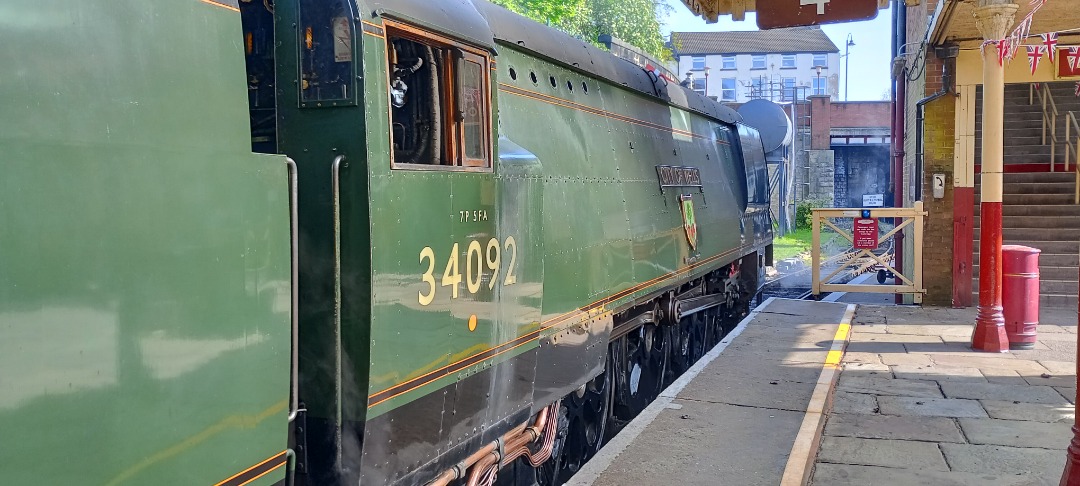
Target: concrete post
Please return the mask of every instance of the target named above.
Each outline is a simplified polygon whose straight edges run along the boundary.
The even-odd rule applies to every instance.
[[[999,63],[997,41],[1003,39],[1012,27],[1018,6],[1006,0],[979,0],[975,10],[976,24],[986,41],[996,41],[983,48],[983,91],[981,208],[979,302],[975,329],[972,339],[972,348],[979,351],[1006,352],[1010,348],[1004,328],[1002,301],[1002,268],[1001,257],[1002,235],[1003,146],[1004,68]]]

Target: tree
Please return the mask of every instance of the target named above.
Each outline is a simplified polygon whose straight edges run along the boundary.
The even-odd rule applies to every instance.
[[[666,60],[671,58],[671,53],[666,46],[660,30],[660,14],[670,8],[660,0],[491,0],[496,4],[594,44],[598,44],[598,37],[603,34],[609,34],[639,48],[657,58]]]

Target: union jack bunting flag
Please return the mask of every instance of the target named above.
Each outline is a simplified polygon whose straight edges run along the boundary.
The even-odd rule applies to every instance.
[[[1043,43],[1047,53],[1049,61],[1053,63],[1055,59],[1055,52],[1057,49],[1058,40],[1057,42],[1057,33],[1048,33],[1041,35]]]
[[[1045,51],[1046,47],[1042,45],[1035,46],[1030,45],[1026,46],[1027,50],[1029,65],[1032,75],[1034,75],[1040,61]]]

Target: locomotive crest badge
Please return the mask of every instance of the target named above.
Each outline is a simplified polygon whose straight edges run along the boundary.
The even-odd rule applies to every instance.
[[[691,195],[688,194],[679,196],[680,203],[683,220],[683,224],[687,239],[691,250],[696,250],[698,234],[692,199]]]

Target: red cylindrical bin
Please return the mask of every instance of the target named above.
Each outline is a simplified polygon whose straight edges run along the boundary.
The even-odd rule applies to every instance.
[[[1036,343],[1039,314],[1039,296],[1040,290],[1038,261],[1041,250],[1029,247],[1016,245],[1002,245],[1002,267],[1003,275],[1002,286],[1003,308],[1006,332],[1011,350],[1033,349]]]

